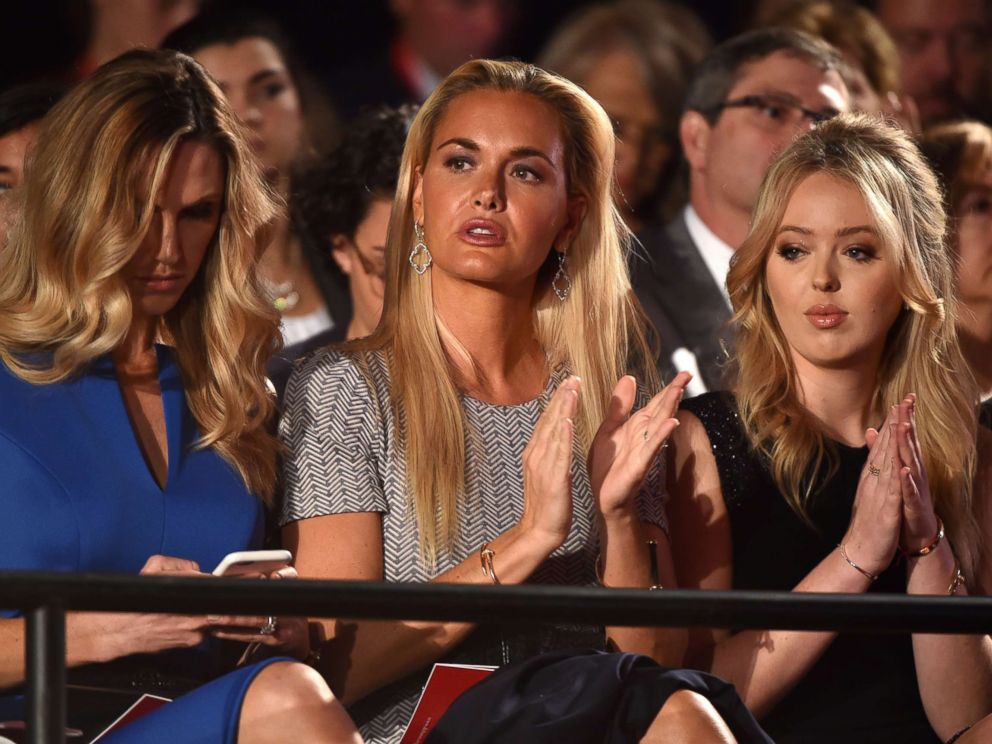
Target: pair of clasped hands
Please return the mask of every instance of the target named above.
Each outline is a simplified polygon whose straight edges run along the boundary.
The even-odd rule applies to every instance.
[[[273,630],[262,632],[271,619],[263,616],[221,615],[185,615],[162,613],[79,613],[76,619],[76,626],[81,636],[92,640],[91,653],[95,661],[106,661],[137,653],[155,653],[171,649],[196,647],[208,637],[281,648],[286,654],[302,659],[309,653],[309,638],[306,618],[278,617]],[[139,574],[176,577],[216,578],[211,574],[202,572],[195,561],[170,556],[152,555],[146,562]],[[298,575],[293,567],[285,567],[268,574],[243,574],[239,578],[293,579]]]
[[[938,519],[934,509],[916,429],[915,408],[916,396],[910,393],[898,404],[892,407],[881,428],[868,428],[866,435],[869,454],[860,478],[849,527],[843,541],[849,558],[876,577],[889,567],[899,548],[906,554],[912,554],[933,543],[938,531]]]
[[[603,518],[635,518],[635,495],[671,434],[680,423],[675,415],[691,375],[682,371],[644,406],[632,414],[637,397],[637,382],[632,376],[624,376],[615,386],[604,419],[592,441],[587,460],[590,483],[597,508]],[[561,545],[568,536],[572,521],[571,470],[574,434],[574,420],[580,403],[581,379],[571,375],[558,387],[538,421],[523,454],[524,476],[524,508],[520,526],[548,536],[553,547]]]

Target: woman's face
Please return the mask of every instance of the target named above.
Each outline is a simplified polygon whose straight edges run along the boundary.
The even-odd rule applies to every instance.
[[[340,269],[348,276],[355,318],[360,320],[365,328],[372,329],[377,325],[382,310],[384,289],[385,263],[385,246],[392,204],[391,197],[382,196],[371,201],[365,216],[356,228],[353,239],[340,234],[332,237],[333,256]]]
[[[11,192],[18,187],[23,179],[23,171],[25,158],[28,150],[33,145],[37,132],[37,125],[29,124],[21,129],[11,132],[0,138],[0,250],[6,242],[6,236],[8,225],[12,222],[13,216],[10,201],[12,197]]]
[[[644,199],[657,189],[659,179],[672,154],[664,136],[662,114],[657,108],[645,81],[641,63],[631,50],[618,48],[603,55],[581,82],[582,87],[604,108],[614,125],[617,135],[617,148],[616,179],[629,210],[636,210]]]
[[[992,298],[992,165],[981,178],[977,179],[962,197],[955,211],[955,238],[958,257],[958,283],[961,300],[966,303],[988,303]]]
[[[432,277],[435,288],[440,280],[454,279],[506,289],[532,291],[537,274],[552,249],[566,252],[585,207],[581,197],[569,199],[565,157],[565,144],[558,115],[549,105],[529,94],[480,90],[458,96],[449,106],[435,132],[427,162],[418,171],[413,198],[414,218],[424,226],[425,240],[433,256]]]
[[[852,368],[880,362],[888,332],[903,306],[896,283],[895,262],[891,249],[882,242],[862,195],[852,183],[819,173],[808,176],[794,189],[766,262],[766,286],[776,317],[797,365],[805,362],[819,368]]]
[[[159,317],[173,309],[198,272],[206,252],[218,230],[225,189],[223,164],[220,156],[212,146],[201,142],[187,141],[179,144],[174,151],[160,189],[154,200],[154,213],[149,230],[135,254],[123,270],[136,315]]]
[[[271,182],[287,174],[299,151],[303,132],[303,119],[299,94],[282,57],[273,43],[261,37],[248,37],[231,44],[215,44],[196,51],[194,56],[220,85],[235,113],[248,127],[251,133],[251,144]]]

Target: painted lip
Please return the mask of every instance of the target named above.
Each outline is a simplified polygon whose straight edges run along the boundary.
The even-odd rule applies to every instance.
[[[183,278],[183,274],[170,274],[166,275],[155,275],[136,277],[148,291],[157,291],[166,292],[171,291],[177,288]]]
[[[462,224],[458,233],[459,238],[472,245],[485,246],[499,246],[506,243],[506,231],[502,226],[492,220],[478,219],[471,219]]]
[[[804,314],[809,322],[815,327],[823,329],[835,328],[844,322],[847,318],[849,313],[841,308],[831,304],[818,304],[807,309]]]

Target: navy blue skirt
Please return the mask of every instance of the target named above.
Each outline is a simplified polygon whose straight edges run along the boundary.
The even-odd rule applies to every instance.
[[[690,670],[664,668],[647,656],[625,653],[563,651],[548,653],[501,668],[465,692],[454,702],[429,735],[425,744],[491,744],[499,742],[527,742],[531,744],[636,744],[643,737],[669,695],[680,690],[692,691],[705,696],[724,719],[740,744],[773,744],[737,695],[733,686],[710,674]]]

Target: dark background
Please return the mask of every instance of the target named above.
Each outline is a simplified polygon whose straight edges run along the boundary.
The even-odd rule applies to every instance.
[[[386,0],[243,0],[239,2],[215,0],[214,5],[251,7],[264,11],[280,22],[297,45],[301,56],[318,78],[326,78],[326,73],[346,61],[383,55],[395,28]],[[5,0],[0,11],[0,43],[5,49],[5,63],[0,66],[0,88],[42,77],[67,78],[74,62],[79,56],[86,38],[87,3],[83,0]],[[524,59],[533,59],[556,24],[577,8],[589,4],[589,0],[516,0],[516,21],[505,44],[504,54]],[[697,0],[685,3],[702,17],[717,40],[726,38],[745,26],[753,5],[750,0]]]

